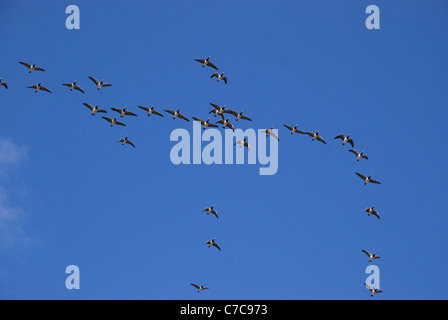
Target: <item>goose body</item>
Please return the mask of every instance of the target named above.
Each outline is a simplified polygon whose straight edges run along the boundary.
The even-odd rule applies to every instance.
[[[114,119],[112,119],[108,117],[101,117],[104,119],[109,122],[111,127],[112,127],[116,124],[117,125],[126,126],[125,124],[121,122],[116,120],[116,116]]]
[[[76,81],[72,83],[66,83],[61,85],[66,86],[70,88],[70,91],[73,91],[73,89],[77,90],[83,93],[84,93],[84,92],[81,87],[79,87],[76,83],[78,82]]]
[[[375,295],[376,293],[380,293],[383,292],[383,291],[379,289],[375,289],[373,288],[369,285],[365,283],[364,284],[371,293],[371,297]]]
[[[370,174],[367,178],[366,176],[361,174],[357,172],[356,173],[360,178],[364,180],[364,185],[368,185],[366,184],[370,182],[371,183],[380,184],[382,183],[378,181],[371,178],[372,174]]]
[[[215,247],[221,251],[221,249],[219,245],[215,242],[216,238],[213,238],[213,239],[206,242],[207,245],[208,243],[208,247],[214,246]]]
[[[325,141],[319,134],[320,131],[315,132],[317,133],[309,132],[307,132],[305,133],[312,137],[312,141],[317,140],[325,144],[327,143]]]
[[[234,145],[240,145],[240,149],[242,147],[247,147],[248,151],[250,151],[250,146],[248,142],[247,141],[247,137],[246,137],[242,140],[240,140],[240,139],[236,141]]]
[[[222,124],[223,129],[224,128],[228,127],[228,128],[232,129],[233,132],[234,130],[234,126],[229,121],[229,116],[226,120],[222,119],[215,123],[219,123]]]
[[[163,114],[162,114],[154,109],[154,105],[150,108],[143,106],[139,106],[139,108],[148,112],[148,116],[152,116],[150,115],[153,114],[163,117],[164,117]]]
[[[123,146],[126,144],[128,144],[134,147],[135,149],[135,146],[132,141],[128,139],[128,136],[126,136],[126,137],[119,140],[117,141],[122,143],[122,147]]]
[[[214,205],[210,206],[212,207],[207,207],[201,212],[205,212],[204,211],[208,214],[206,215],[210,214],[210,213],[215,215],[217,219],[218,217],[217,211],[214,209]]]
[[[36,63],[35,63],[32,65],[26,62],[18,62],[21,64],[25,66],[29,69],[29,73],[30,73],[35,70],[38,71],[44,71],[42,72],[46,71],[42,68],[36,66]]]
[[[203,126],[203,130],[204,130],[208,127],[219,127],[216,124],[210,123],[209,124],[210,118],[207,118],[209,119],[205,121],[198,118],[193,117],[194,120],[198,122]]]
[[[380,216],[378,211],[373,208],[375,208],[375,204],[373,207],[367,208],[366,208],[365,212],[369,213],[368,214],[369,217],[371,214],[375,216],[379,219],[380,219]]]
[[[348,151],[356,155],[357,158],[357,162],[358,161],[363,158],[365,158],[367,161],[368,159],[367,155],[364,154],[364,152],[363,150],[360,154],[357,150],[351,149],[349,150]]]
[[[8,90],[8,86],[7,83],[2,81],[2,78],[0,78],[0,86],[4,86],[6,90],[7,88]]]
[[[107,113],[107,111],[98,107],[99,106],[98,103],[95,107],[87,103],[82,103],[92,111],[92,115],[95,115],[97,113]]]
[[[49,89],[44,86],[40,85],[42,84],[40,83],[36,85],[32,85],[26,88],[31,88],[35,89],[35,93],[36,93],[41,90],[44,91],[51,93],[52,93]]]
[[[261,132],[267,133],[266,134],[266,136],[271,136],[278,140],[279,142],[279,138],[278,137],[273,130],[274,126],[272,126],[271,129],[266,129]]]
[[[348,136],[345,136],[341,134],[341,135],[336,136],[334,139],[341,139],[342,141],[342,145],[345,145],[347,143],[351,144],[351,145],[353,149],[354,145],[353,139],[350,138],[350,135],[352,134],[348,134]]]
[[[107,87],[112,86],[112,85],[108,83],[104,83],[104,80],[101,81],[101,82],[96,79],[96,78],[89,76],[89,79],[93,81],[97,86],[97,90],[99,90],[104,87]]]
[[[187,117],[180,113],[180,108],[177,108],[179,109],[175,111],[173,110],[166,110],[164,111],[173,115],[173,119],[176,119],[178,117],[184,120],[189,122],[190,121]]]
[[[198,293],[202,291],[203,290],[209,289],[209,288],[204,286],[204,284],[203,284],[200,286],[196,284],[192,283],[190,284],[193,286],[197,289],[198,289]]]
[[[211,78],[215,77],[217,78],[217,82],[220,82],[218,81],[222,80],[226,83],[224,84],[227,84],[227,78],[224,74],[224,72],[221,74],[220,74],[216,72],[217,73],[214,73],[211,77]]]
[[[213,64],[213,63],[209,61],[210,59],[210,55],[208,58],[204,59],[195,59],[195,61],[200,62],[202,65],[202,67],[208,66],[213,68],[217,70],[219,69]]]
[[[212,103],[209,104],[212,105],[214,109],[212,109],[208,114],[213,113],[215,117],[218,115],[220,115],[224,120],[224,113],[230,113],[230,111],[226,110],[226,105],[225,105],[222,107],[216,104]]]

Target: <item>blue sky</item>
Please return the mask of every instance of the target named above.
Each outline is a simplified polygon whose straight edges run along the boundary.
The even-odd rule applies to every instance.
[[[374,262],[380,269],[381,293],[373,299],[447,299],[446,249],[448,216],[445,209],[448,150],[446,144],[448,51],[446,14],[448,9],[447,1],[248,1],[107,1],[0,1],[0,77],[10,85],[8,91],[0,86],[0,299],[371,299],[364,285],[368,261],[361,249],[376,251],[382,258]],[[236,123],[239,128],[265,129],[274,126],[279,129],[279,170],[274,176],[259,176],[259,165],[172,165],[170,133],[179,127],[192,131],[192,124],[179,119],[146,117],[137,105],[156,105],[156,109],[180,108],[185,115],[207,119],[211,102],[245,111],[254,121]],[[126,127],[111,127],[99,116],[92,117],[84,102],[105,107],[126,107],[139,114],[137,118],[125,118]],[[358,162],[334,136],[351,133],[357,150],[365,150],[370,160]],[[194,59],[210,57],[228,77],[227,85],[209,78],[214,69],[202,68]],[[65,7],[71,4],[80,6],[81,30],[65,29]],[[81,270],[81,290],[65,289],[65,267],[74,264]],[[365,8],[374,3],[381,9],[381,30],[367,30]],[[327,141],[327,146],[298,134],[291,136],[282,124],[296,125],[304,131],[318,131]],[[17,61],[29,61],[45,68],[47,72],[30,74]],[[371,174],[383,184],[364,186],[355,173]],[[26,86],[42,81],[54,94],[35,93]],[[88,75],[110,82],[114,86],[97,91]],[[60,84],[77,80],[86,93],[72,92]],[[365,208],[375,204],[382,220],[366,216]],[[200,211],[213,203],[221,218],[217,219]],[[208,285],[211,289],[198,294],[189,282]],[[138,148],[115,143],[127,134]],[[215,236],[223,252],[204,244]]]

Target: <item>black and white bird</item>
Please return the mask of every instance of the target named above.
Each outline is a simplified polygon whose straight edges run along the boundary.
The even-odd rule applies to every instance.
[[[373,207],[366,208],[365,211],[366,213],[367,211],[369,217],[371,214],[375,216],[379,219],[380,219],[380,216],[378,211],[373,208],[375,208],[375,204]]]
[[[234,130],[234,126],[229,121],[229,116],[226,120],[222,119],[216,122],[217,123],[223,124],[222,125],[223,128],[229,127],[228,128],[232,129],[233,132]]]
[[[209,61],[210,59],[210,55],[208,58],[204,59],[195,59],[195,61],[200,62],[202,65],[202,67],[208,66],[213,68],[217,70],[219,69],[213,64],[213,63]]]
[[[213,238],[213,239],[206,242],[207,245],[208,243],[208,247],[214,246],[215,247],[221,251],[221,249],[219,245],[215,242],[216,238]]]
[[[200,286],[196,284],[192,283],[191,284],[191,285],[198,289],[198,293],[202,291],[203,290],[209,289],[209,288],[204,286],[204,284],[203,284]]]
[[[327,143],[325,141],[319,134],[320,131],[315,132],[317,133],[310,132],[306,132],[306,134],[307,134],[313,138],[312,141],[316,140],[316,139],[321,142],[325,144]]]
[[[116,124],[117,125],[126,126],[125,124],[121,122],[116,120],[116,116],[114,119],[112,119],[108,117],[101,117],[104,119],[109,122],[111,127],[112,127]]]
[[[190,121],[187,117],[180,113],[180,108],[178,108],[177,111],[171,110],[164,110],[164,111],[173,115],[173,119],[176,119],[178,117],[184,120],[189,122]]]
[[[209,122],[210,120],[210,118],[209,118],[205,121],[195,117],[193,117],[194,120],[198,122],[203,126],[203,130],[204,130],[208,127],[218,127],[217,125]]]
[[[246,137],[242,140],[240,140],[240,139],[235,142],[234,146],[238,144],[238,146],[239,144],[241,149],[241,147],[245,147],[249,150],[247,151],[250,151],[250,146],[248,142],[247,141],[247,137]]]
[[[4,86],[6,90],[7,88],[8,90],[8,86],[6,82],[2,81],[2,78],[0,78],[0,86]]]
[[[35,93],[36,93],[41,90],[51,93],[53,93],[46,87],[41,85],[41,81],[40,83],[36,85],[32,85],[26,88],[31,88],[35,89]]]
[[[231,110],[227,110],[224,112],[229,113],[235,116],[237,118],[234,120],[238,121],[240,119],[249,120],[247,121],[251,121],[253,120],[248,117],[244,115],[243,114],[244,110],[243,110],[240,112],[239,113],[235,111]]]
[[[227,84],[227,76],[224,75],[224,72],[220,74],[218,72],[214,73],[211,77],[211,78],[215,77],[217,78],[217,82],[220,82],[218,81],[222,80],[226,83],[224,84]]]
[[[126,136],[126,137],[119,140],[116,142],[121,142],[123,147],[126,144],[128,144],[134,147],[135,149],[135,146],[132,141],[128,139],[128,136]]]
[[[365,283],[364,284],[371,293],[371,296],[373,296],[377,293],[379,293],[384,292],[378,288],[376,289],[373,288],[369,285]]]
[[[369,262],[373,261],[375,259],[380,259],[380,256],[378,256],[377,257],[376,252],[372,254],[368,251],[366,250],[362,250],[362,252],[364,252],[369,258]]]
[[[210,213],[215,215],[216,217],[217,218],[218,218],[218,214],[216,210],[214,209],[214,205],[210,206],[212,207],[207,207],[201,212],[205,212],[204,211],[208,214],[206,215],[210,214]]]
[[[122,118],[126,115],[134,116],[138,116],[136,114],[130,111],[127,111],[127,110],[126,106],[124,109],[116,108],[113,107],[110,109],[120,114],[121,119]]]
[[[96,79],[96,78],[89,76],[89,80],[90,78],[97,86],[97,90],[99,90],[103,87],[107,87],[112,86],[112,85],[108,83],[104,83],[104,80],[101,81],[101,82]]]
[[[364,180],[364,185],[368,185],[366,184],[370,182],[371,183],[380,184],[382,183],[378,181],[371,178],[372,174],[370,174],[367,178],[366,176],[361,174],[357,172],[355,172],[360,178]]]
[[[360,154],[357,150],[353,149],[352,149],[348,150],[348,151],[356,155],[357,159],[357,161],[358,161],[363,158],[365,158],[367,161],[368,159],[367,155],[364,154],[364,152],[363,150]]]
[[[226,105],[225,105],[222,107],[216,104],[212,103],[209,104],[212,105],[214,109],[212,109],[208,114],[213,113],[215,117],[218,115],[220,115],[224,120],[224,113],[229,113],[229,110],[226,110]]]
[[[32,65],[26,62],[18,62],[21,64],[25,66],[29,69],[29,73],[30,73],[35,70],[38,71],[44,71],[42,72],[46,71],[44,69],[40,67],[36,67],[36,63],[35,63]]]
[[[86,103],[84,103],[82,104],[89,108],[92,112],[93,117],[96,113],[107,113],[107,111],[98,107],[99,106],[98,103],[95,107],[90,104]]]
[[[299,126],[296,124],[295,127],[294,127],[287,125],[283,125],[292,132],[291,133],[291,134],[298,133],[304,134],[307,133],[300,130],[296,128]]]
[[[269,135],[273,137],[279,141],[279,139],[275,132],[273,130],[274,126],[272,126],[271,129],[266,129],[261,132],[266,133],[266,136],[270,136]]]
[[[154,105],[150,108],[145,106],[138,106],[139,108],[148,112],[148,116],[152,116],[150,115],[153,114],[163,117],[164,117],[163,114],[162,114],[154,109],[155,106]]]
[[[351,145],[353,149],[354,145],[353,139],[350,138],[351,134],[348,134],[348,136],[345,136],[342,134],[337,136],[333,139],[341,139],[342,141],[342,145],[345,145],[347,143],[351,144]]]
[[[77,90],[83,93],[84,93],[84,92],[81,87],[79,87],[76,83],[78,82],[76,81],[72,83],[65,83],[61,85],[66,86],[70,88],[70,91],[73,91],[73,89]]]

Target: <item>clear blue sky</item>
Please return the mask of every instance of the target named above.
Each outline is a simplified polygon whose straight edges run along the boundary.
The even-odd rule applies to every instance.
[[[448,5],[447,1],[363,1],[132,1],[0,1],[0,77],[10,85],[8,91],[0,86],[0,299],[371,299],[365,286],[367,258],[360,250],[376,251],[382,258],[374,262],[380,269],[382,293],[373,299],[447,299],[447,236],[446,187],[448,155],[447,141]],[[240,128],[279,128],[279,170],[275,176],[258,176],[259,165],[173,165],[170,160],[170,132],[177,128],[192,129],[191,123],[178,119],[147,117],[136,106],[155,104],[158,109],[181,107],[184,114],[207,119],[211,102],[245,111],[254,121],[236,123]],[[127,127],[111,127],[99,116],[92,117],[83,102],[108,108],[126,106],[140,116],[126,119]],[[208,78],[214,69],[203,69],[194,59],[210,56],[230,80],[227,85]],[[365,150],[370,159],[358,162],[334,136],[351,133],[357,150]],[[365,26],[365,8],[374,3],[381,9],[381,29],[369,31]],[[65,267],[74,264],[81,269],[81,290],[65,289]],[[72,3],[80,6],[81,30],[67,30],[65,8]],[[317,131],[328,141],[326,146],[306,136],[289,134],[282,124],[298,125],[302,130]],[[355,171],[375,176],[383,185],[363,185]],[[30,74],[17,61],[35,62],[47,70]],[[88,76],[104,79],[114,86],[97,91]],[[54,93],[34,92],[26,86],[42,81]],[[72,92],[60,84],[77,80],[86,93]],[[138,148],[123,147],[115,142],[128,134]],[[220,214],[219,220],[200,211],[213,203]],[[382,220],[366,216],[365,208],[375,204]],[[210,290],[198,294],[189,282],[209,285]],[[215,236],[223,252],[204,244]]]

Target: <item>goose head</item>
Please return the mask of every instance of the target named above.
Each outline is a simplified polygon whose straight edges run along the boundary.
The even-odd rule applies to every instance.
[[[206,61],[210,61],[209,60],[211,56],[207,56],[209,57],[206,59]]]

